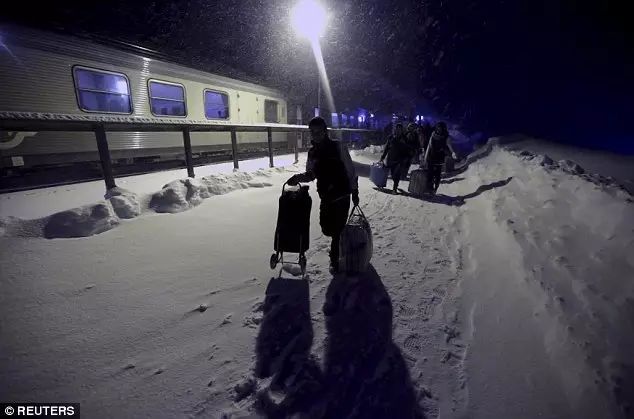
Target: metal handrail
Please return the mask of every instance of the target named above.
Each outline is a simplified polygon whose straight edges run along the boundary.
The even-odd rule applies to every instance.
[[[0,130],[13,131],[49,131],[94,132],[97,144],[104,181],[108,190],[116,186],[112,168],[110,152],[108,147],[107,132],[158,132],[163,131],[182,132],[186,164],[189,177],[195,177],[193,162],[190,132],[231,132],[232,155],[235,169],[239,169],[237,132],[266,132],[268,139],[268,151],[270,167],[274,167],[272,132],[298,132],[302,136],[308,129],[308,125],[267,123],[259,124],[251,124],[231,123],[219,120],[188,120],[169,118],[152,118],[123,115],[92,115],[46,114],[19,112],[0,112]],[[329,131],[345,133],[359,132],[364,133],[374,133],[378,131],[358,128],[329,128]],[[296,163],[299,152],[296,137],[294,149]]]

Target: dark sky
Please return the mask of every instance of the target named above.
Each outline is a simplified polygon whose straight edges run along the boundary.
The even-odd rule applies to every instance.
[[[340,108],[357,104],[376,109],[411,108],[416,105],[419,112],[434,112],[464,125],[469,130],[481,130],[490,135],[519,131],[581,145],[634,153],[634,134],[629,122],[634,115],[634,44],[624,3],[608,0],[592,2],[586,1],[441,0],[427,1],[399,0],[385,1],[321,0],[331,14],[328,30],[321,43],[337,104]],[[42,27],[89,33],[124,40],[158,50],[177,61],[212,71],[217,71],[254,79],[285,90],[309,102],[315,97],[317,71],[309,46],[292,32],[289,22],[289,11],[296,0],[185,0],[181,1],[115,0],[93,4],[84,0],[60,0],[43,5],[35,17],[28,2],[16,3],[0,11],[5,19]]]

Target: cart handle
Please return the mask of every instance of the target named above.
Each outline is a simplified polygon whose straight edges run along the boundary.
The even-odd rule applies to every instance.
[[[285,187],[288,183],[288,181],[284,182],[284,183],[282,187],[282,193],[284,192],[285,188]],[[297,186],[301,188],[301,182],[297,182],[299,183],[295,186]],[[288,185],[288,186],[293,187],[292,185]]]

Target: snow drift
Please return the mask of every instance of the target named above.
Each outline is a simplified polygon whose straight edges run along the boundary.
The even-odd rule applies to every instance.
[[[0,217],[0,236],[61,238],[87,237],[113,229],[123,220],[133,219],[148,211],[159,213],[176,213],[185,211],[200,205],[204,199],[241,189],[269,187],[273,184],[263,181],[273,173],[279,173],[280,167],[266,170],[260,170],[252,174],[237,171],[227,175],[221,174],[195,179],[189,178],[176,180],[165,185],[160,191],[147,195],[141,195],[119,187],[110,190],[105,194],[106,201],[58,212],[46,217],[30,220],[21,219],[16,217]]]

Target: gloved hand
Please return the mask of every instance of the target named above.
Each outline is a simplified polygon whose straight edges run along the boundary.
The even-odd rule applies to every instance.
[[[292,176],[287,180],[287,184],[290,186],[296,186],[299,182],[299,174],[298,176],[297,174]]]
[[[352,191],[352,201],[355,206],[358,206],[359,204],[359,194],[357,189],[356,189]]]

